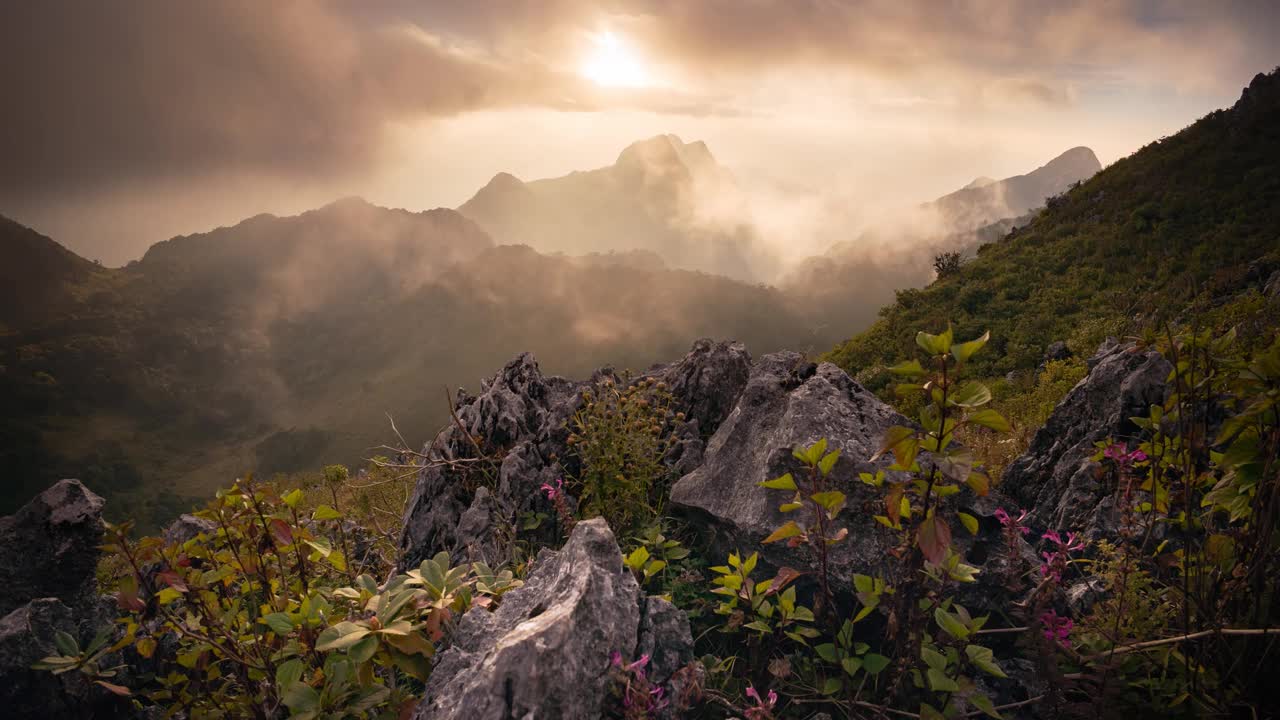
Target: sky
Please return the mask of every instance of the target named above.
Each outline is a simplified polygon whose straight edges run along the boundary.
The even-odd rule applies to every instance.
[[[608,165],[629,142],[665,132],[706,142],[719,161],[748,180],[844,199],[868,212],[939,197],[979,176],[1003,177],[1029,171],[1072,146],[1089,145],[1106,165],[1234,100],[1253,75],[1280,65],[1280,6],[1273,2],[1040,1],[774,0],[508,0],[344,2],[85,2],[53,0],[0,6],[0,213],[29,225],[89,258],[116,266],[137,258],[155,241],[233,223],[258,213],[293,214],[350,194],[411,211],[460,204],[499,171],[531,179]]]

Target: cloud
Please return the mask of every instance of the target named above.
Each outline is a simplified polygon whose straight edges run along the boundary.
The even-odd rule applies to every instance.
[[[478,112],[545,110],[580,113],[619,111],[654,114],[666,125],[686,118],[746,118],[788,126],[801,117],[847,126],[854,111],[860,126],[894,124],[911,112],[948,128],[969,111],[1077,107],[1100,94],[1132,98],[1135,85],[1175,94],[1209,91],[1216,103],[1279,60],[1280,12],[1265,0],[1204,4],[1132,0],[913,2],[899,0],[489,0],[425,3],[407,0],[374,3],[133,0],[122,3],[49,1],[0,3],[0,80],[4,101],[0,149],[0,212],[47,222],[57,214],[127,196],[148,200],[184,187],[189,206],[202,194],[253,197],[259,186],[300,198],[340,184],[345,192],[361,192],[359,180],[405,162],[396,132]],[[578,66],[595,33],[607,27],[629,38],[664,81],[660,88],[598,89],[579,76]]]

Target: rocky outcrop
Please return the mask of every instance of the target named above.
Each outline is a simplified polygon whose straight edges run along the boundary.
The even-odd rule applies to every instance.
[[[48,656],[60,654],[54,642],[55,633],[66,632],[84,648],[100,629],[110,627],[114,616],[97,594],[95,575],[103,529],[101,514],[104,501],[76,480],[63,480],[46,490],[12,516],[0,518],[0,714],[10,717],[116,717],[124,710],[120,700],[76,671],[56,676],[30,666]]]
[[[525,586],[506,594],[496,612],[475,608],[462,617],[450,648],[441,655],[414,716],[414,720],[504,720],[508,718],[600,718],[607,703],[607,680],[612,652],[629,659],[635,655],[641,626],[640,592],[635,580],[622,563],[620,550],[605,521],[598,519],[579,523],[560,552],[543,550]],[[650,601],[645,616],[650,638],[678,636],[677,644],[688,637],[688,622]],[[661,656],[664,669],[680,659],[670,659],[664,646]],[[673,646],[677,656],[685,648]]]
[[[96,601],[95,574],[103,530],[101,511],[105,501],[76,480],[62,480],[43,492],[13,515],[0,518],[0,617],[36,598],[54,597],[73,610],[90,605]]]
[[[784,494],[760,488],[758,482],[801,469],[792,455],[793,448],[827,438],[830,447],[843,453],[831,476],[832,485],[847,494],[849,507],[858,508],[864,503],[879,500],[880,491],[859,481],[858,473],[873,469],[868,460],[877,451],[886,428],[907,421],[831,363],[814,365],[791,351],[765,356],[752,367],[749,379],[734,408],[709,441],[702,464],[675,484],[671,497],[673,508],[691,518],[696,526],[711,533],[709,544],[715,553],[759,551],[764,560],[775,567],[801,564],[805,558],[782,543],[762,546],[761,541],[790,518],[778,510]],[[833,576],[847,580],[854,570],[863,572],[879,563],[893,540],[878,528],[871,513],[847,512],[841,517],[851,531],[848,539],[833,547]]]
[[[1099,466],[1091,460],[1096,451],[1095,443],[1110,437],[1122,442],[1137,437],[1139,430],[1128,418],[1147,414],[1149,406],[1164,401],[1170,365],[1157,351],[1141,351],[1132,345],[1107,341],[1089,361],[1089,374],[1059,403],[1043,427],[1036,434],[1026,452],[1009,465],[1003,476],[1002,491],[1031,511],[1031,523],[1051,529],[1085,531],[1088,537],[1097,537],[1114,529],[1108,493],[1099,477]]]
[[[406,511],[401,545],[402,565],[408,568],[441,551],[448,551],[459,560],[483,560],[497,566],[508,559],[495,531],[514,522],[519,513],[549,510],[539,489],[544,483],[554,484],[572,462],[566,425],[581,405],[583,391],[603,380],[623,381],[610,369],[599,370],[590,380],[579,382],[543,375],[532,355],[524,354],[511,361],[473,397],[460,395],[456,410],[458,421],[428,445],[423,454],[431,459],[421,472]],[[684,414],[685,420],[674,424],[677,442],[665,460],[679,473],[693,468],[701,461],[704,441],[727,416],[747,380],[751,360],[742,344],[699,340],[681,361],[652,368],[633,380],[651,379],[665,383],[672,396],[673,410]]]

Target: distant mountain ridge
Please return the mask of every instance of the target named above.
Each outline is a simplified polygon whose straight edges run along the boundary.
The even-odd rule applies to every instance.
[[[1074,187],[999,241],[980,247],[976,256],[954,273],[922,289],[901,292],[870,328],[839,345],[827,356],[877,389],[892,382],[884,367],[909,355],[914,331],[939,332],[950,324],[959,338],[991,331],[990,348],[971,370],[996,376],[1036,369],[1048,345],[1061,340],[1079,355],[1090,356],[1104,336],[1133,335],[1145,327],[1164,332],[1163,322],[1196,322],[1197,327],[1237,326],[1242,337],[1263,338],[1280,323],[1280,111],[1280,71],[1257,75],[1231,108],[1214,111],[1174,135],[1154,141]]]
[[[733,175],[719,165],[703,141],[687,142],[669,133],[633,143],[621,151],[613,165],[554,178],[525,182],[507,173],[500,173],[457,210],[475,221],[500,244],[527,244],[542,252],[560,252],[575,255],[597,252],[644,250],[658,254],[670,267],[709,272],[753,283],[770,276],[776,259],[764,251],[749,223],[708,217],[703,212],[709,201],[735,191]]]
[[[760,348],[821,347],[835,336],[813,337],[777,291],[707,274],[670,269],[653,252],[631,251],[570,257],[542,254],[525,245],[497,245],[478,225],[455,210],[439,209],[418,213],[382,208],[352,197],[290,218],[262,214],[230,227],[156,243],[141,260],[119,269],[102,268],[77,257],[52,240],[10,221],[0,221],[0,267],[58,299],[55,312],[16,315],[0,340],[0,462],[9,472],[0,492],[0,514],[60,477],[79,476],[132,516],[160,519],[187,509],[188,499],[224,485],[246,471],[289,472],[329,462],[356,463],[390,437],[385,412],[416,445],[448,420],[444,389],[470,385],[518,352],[533,351],[547,371],[579,375],[605,363],[638,369],[686,350],[698,337],[738,338]],[[7,262],[23,258],[46,259],[42,264]],[[649,172],[654,158],[637,158]]]

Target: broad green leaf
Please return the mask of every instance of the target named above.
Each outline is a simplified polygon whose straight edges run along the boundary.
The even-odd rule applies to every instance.
[[[352,645],[348,652],[348,655],[352,661],[358,664],[363,663],[371,659],[378,649],[379,645],[378,638],[373,635],[368,635]]]
[[[891,451],[897,445],[904,440],[915,436],[915,429],[903,426],[892,426],[886,432],[879,450],[870,458],[873,462],[886,453]]]
[[[930,689],[936,692],[956,692],[960,689],[958,684],[951,678],[941,671],[931,667],[927,671],[927,676],[929,683]]]
[[[862,660],[854,657],[846,657],[841,660],[841,666],[849,676],[855,676],[858,671],[862,668]]]
[[[966,362],[969,358],[983,347],[990,340],[990,331],[985,331],[982,336],[973,340],[956,344],[952,346],[951,351],[954,358],[960,363]]]
[[[873,675],[877,675],[887,667],[891,662],[888,657],[874,653],[869,653],[862,657],[862,665],[864,670]]]
[[[976,692],[968,696],[969,702],[976,708],[989,716],[998,720],[1002,720],[1002,716],[996,710],[994,704],[985,693]]]
[[[1004,678],[1007,676],[994,657],[993,651],[989,648],[977,645],[968,645],[965,650],[967,656],[972,663],[984,671],[994,676]]]
[[[302,659],[294,657],[284,662],[277,666],[275,679],[278,687],[282,690],[291,688],[293,684],[300,681],[304,670]]]
[[[830,643],[816,645],[814,649],[823,660],[830,663],[834,663],[838,662],[839,658],[835,645]]]
[[[346,620],[324,630],[320,635],[316,644],[316,649],[323,652],[343,649],[351,646],[370,633],[368,628]]]
[[[320,694],[313,688],[302,682],[296,682],[284,691],[282,698],[285,705],[289,708],[292,715],[297,716],[306,713],[313,713],[319,709],[321,701]]]
[[[779,510],[784,513],[792,512],[800,509],[803,507],[803,503],[797,502],[792,502],[788,503],[785,503],[779,506]]]
[[[934,614],[935,620],[943,630],[953,637],[959,640],[964,640],[970,635],[970,631],[957,617],[952,615],[942,608],[936,608]]]
[[[888,371],[894,374],[910,377],[919,377],[928,373],[918,360],[913,359],[908,361],[903,362],[889,368]]]
[[[794,521],[790,521],[785,524],[776,530],[765,539],[763,541],[764,544],[768,544],[800,535],[804,532]]]
[[[837,677],[831,677],[825,681],[821,692],[825,695],[833,695],[839,692],[843,686],[841,679]]]
[[[836,490],[832,490],[814,494],[811,498],[817,504],[828,510],[833,510],[841,506],[845,501],[846,497],[844,493]]]
[[[1006,433],[1011,431],[1011,427],[1008,421],[996,410],[989,408],[985,408],[969,414],[966,418],[968,422],[992,429],[997,432]]]
[[[313,514],[313,519],[318,521],[342,518],[342,514],[331,506],[322,504],[316,508]]]
[[[779,477],[758,483],[759,486],[770,489],[787,490],[796,490],[797,486],[791,473],[787,473]]]
[[[917,345],[927,353],[931,355],[942,355],[948,353],[951,347],[953,339],[953,333],[949,326],[946,331],[938,335],[933,335],[922,331],[917,333],[916,340]]]
[[[818,464],[820,472],[825,476],[829,474],[840,456],[840,450],[837,449],[824,456]]]
[[[284,503],[291,508],[296,508],[305,495],[301,489],[295,489],[288,493],[282,498]]]
[[[926,646],[921,648],[921,657],[929,667],[941,670],[945,670],[948,664],[947,659],[942,653],[936,651],[931,648]]]
[[[78,642],[71,635],[66,632],[61,630],[56,630],[54,636],[54,645],[63,656],[78,656],[80,653]]]
[[[267,615],[263,617],[263,621],[275,632],[280,635],[288,634],[293,631],[295,626],[293,622],[287,613],[276,612]]]
[[[992,397],[991,391],[982,383],[975,381],[971,381],[960,387],[954,394],[948,397],[948,403],[963,407],[979,407],[991,401]]]
[[[978,519],[968,513],[958,512],[957,514],[962,524],[971,535],[977,535],[979,527]]]

